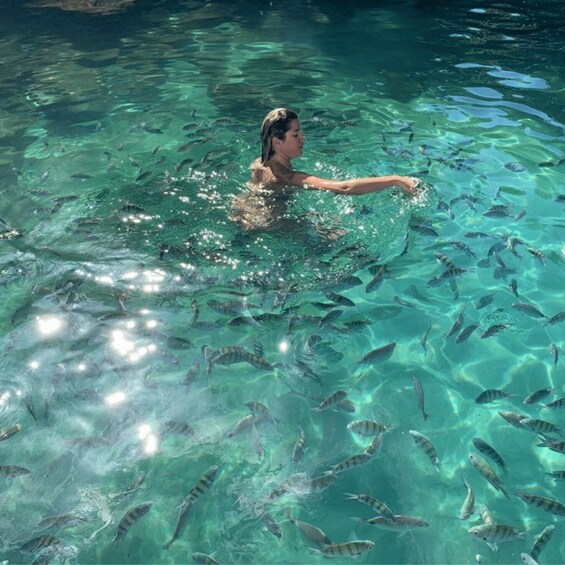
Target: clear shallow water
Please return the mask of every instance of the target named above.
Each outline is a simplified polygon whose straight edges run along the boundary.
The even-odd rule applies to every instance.
[[[319,563],[288,519],[288,514],[318,526],[335,542],[368,538],[377,544],[360,563],[471,563],[479,552],[491,563],[516,563],[546,525],[555,523],[556,534],[538,559],[542,564],[562,562],[561,517],[496,493],[467,461],[477,435],[497,448],[509,467],[504,485],[565,502],[562,483],[547,481],[545,473],[565,468],[564,456],[539,447],[535,434],[509,426],[497,413],[507,409],[563,426],[563,413],[521,404],[528,393],[551,385],[563,397],[561,358],[554,367],[550,343],[563,350],[563,322],[548,325],[511,305],[529,302],[550,317],[563,310],[563,148],[562,7],[556,1],[523,5],[460,3],[458,8],[408,3],[337,5],[286,3],[135,3],[108,15],[9,3],[1,22],[0,273],[1,284],[0,429],[20,424],[21,430],[0,443],[2,465],[19,465],[32,473],[0,480],[2,560],[28,564],[35,559],[17,548],[38,535],[56,535],[64,547],[53,559],[81,563],[185,563],[194,551],[212,553],[220,563]],[[268,110],[283,104],[299,111],[308,138],[304,157],[296,167],[334,177],[393,173],[420,175],[430,187],[417,203],[391,192],[352,199],[312,193],[296,195],[290,216],[306,219],[306,227],[290,234],[243,234],[228,220],[231,198],[244,190],[250,162],[257,156],[259,123]],[[369,445],[346,429],[350,421],[372,417],[390,426],[379,458],[339,474],[335,483],[322,493],[309,493],[307,481]],[[497,554],[465,531],[481,521],[476,513],[467,523],[457,518],[465,495],[463,476],[498,521],[526,531],[526,540],[501,544]],[[385,501],[394,513],[424,518],[430,527],[400,536],[351,519],[372,517],[372,510],[344,495],[364,492]],[[237,346],[263,353],[273,370],[237,363],[206,370],[201,347]],[[162,550],[174,531],[180,504],[211,464],[219,467],[212,489],[201,496],[177,542]],[[226,438],[226,432],[249,413],[248,401],[265,403],[280,423],[256,423],[265,456],[258,458],[251,428]],[[280,539],[264,528],[257,506],[278,485],[298,473],[296,490],[266,507],[283,531]],[[146,501],[154,503],[113,552],[112,540],[123,514]],[[347,392],[356,412],[310,410],[339,388]],[[432,440],[442,462],[439,476],[407,431],[415,429]],[[41,518],[68,513],[88,521],[70,527],[36,528]],[[462,344],[446,335],[464,307],[464,325],[480,325]],[[395,340],[392,357],[366,365],[357,363],[368,351]],[[499,388],[516,395],[484,406],[474,403],[481,390]],[[468,272],[435,285],[444,269],[437,252]],[[422,381],[429,420],[422,419],[411,377]],[[309,447],[299,463],[291,460],[300,425]],[[366,292],[376,265],[387,264],[387,275],[379,287]],[[341,293],[356,304],[332,306],[326,292]],[[483,340],[481,334],[496,323],[510,326]],[[181,435],[171,420],[190,425],[194,434]],[[128,485],[145,472],[140,488],[127,494]],[[336,229],[347,231],[335,241],[324,234]],[[478,301],[490,293],[494,300],[479,310]],[[201,371],[184,385],[197,360]],[[193,300],[201,311],[194,325]],[[351,274],[362,284],[346,285]],[[514,278],[518,297],[508,287]]]

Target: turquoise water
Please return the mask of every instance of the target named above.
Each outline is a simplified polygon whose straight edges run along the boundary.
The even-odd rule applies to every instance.
[[[522,501],[516,490],[565,502],[564,485],[546,474],[565,469],[565,455],[540,446],[536,434],[507,424],[498,411],[507,411],[565,426],[563,411],[522,403],[527,394],[545,388],[556,389],[541,402],[564,397],[562,359],[551,354],[564,349],[564,225],[563,8],[561,2],[351,2],[91,2],[47,0],[43,2],[6,2],[0,24],[0,285],[0,439],[0,465],[24,467],[20,477],[0,473],[0,561],[11,563],[188,563],[194,552],[212,554],[219,563],[322,563],[289,517],[320,527],[334,543],[371,539],[376,545],[355,563],[472,563],[480,553],[485,563],[517,563],[545,527],[554,523],[556,533],[537,558],[540,563],[564,563],[563,517]],[[297,192],[288,213],[297,228],[286,233],[244,233],[229,220],[231,199],[245,189],[251,161],[259,155],[258,125],[267,111],[282,105],[298,111],[306,136],[305,152],[295,168],[334,178],[398,173],[420,176],[426,189],[414,202],[393,191],[359,197]],[[482,522],[477,510],[466,522],[458,518],[466,493],[465,478],[497,522],[525,531],[525,539],[501,543],[497,553],[466,531]],[[346,425],[369,418],[388,426],[380,452],[363,464],[334,475],[336,481],[318,492],[309,482],[350,456],[364,452],[372,438],[355,436]],[[377,513],[346,494],[368,494],[386,503],[393,513],[423,519],[429,525],[403,534],[365,523]],[[508,465],[507,475],[485,455],[508,491],[508,498],[489,485],[468,460],[476,436],[494,447]],[[178,538],[167,550],[183,501],[212,465],[218,465],[216,478],[196,501]],[[134,520],[115,549],[112,541],[126,512],[152,501],[150,511]],[[427,436],[438,452],[440,473],[414,441],[411,430]],[[321,401],[341,389],[351,403],[313,413]],[[272,413],[250,425],[248,402],[262,402]],[[359,364],[366,353],[395,341],[393,353]],[[512,395],[481,405],[474,400],[488,388]],[[207,370],[205,352],[237,346]],[[307,449],[296,463],[292,454],[301,428]],[[49,535],[45,549],[20,550],[36,537]],[[413,377],[424,387],[426,420],[419,407]],[[478,325],[466,340],[456,338],[472,324]],[[447,338],[462,311],[464,322]],[[264,521],[265,509],[281,530]],[[270,494],[289,480],[287,491]]]

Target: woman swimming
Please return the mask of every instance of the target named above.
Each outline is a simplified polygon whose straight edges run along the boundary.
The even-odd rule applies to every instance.
[[[395,187],[399,188],[410,195],[414,194],[419,182],[417,178],[394,175],[379,177],[358,178],[341,181],[325,179],[292,169],[291,160],[302,155],[305,137],[301,130],[298,115],[290,109],[281,108],[270,111],[263,121],[261,129],[262,156],[251,164],[252,176],[246,193],[234,199],[233,206],[236,213],[233,219],[248,229],[269,229],[283,219],[294,188],[325,190],[340,194],[360,195]]]

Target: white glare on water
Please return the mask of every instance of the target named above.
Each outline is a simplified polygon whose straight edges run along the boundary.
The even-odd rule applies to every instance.
[[[143,442],[143,448],[145,453],[150,455],[156,453],[158,449],[158,440],[156,434],[152,430],[151,426],[147,424],[141,424],[138,429],[138,435],[139,439]]]
[[[278,344],[278,348],[281,353],[285,353],[288,351],[289,345],[287,341],[283,340]]]
[[[63,321],[59,318],[55,316],[41,316],[36,318],[39,331],[41,335],[46,336],[51,336],[57,333],[63,326]]]
[[[110,406],[114,406],[118,405],[122,403],[126,400],[126,396],[124,392],[120,391],[113,393],[105,397],[105,403]]]

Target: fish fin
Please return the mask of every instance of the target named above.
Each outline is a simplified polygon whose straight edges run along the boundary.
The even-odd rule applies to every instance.
[[[494,552],[497,552],[498,550],[498,546],[496,542],[486,542],[486,543],[490,549]]]
[[[307,548],[310,550],[311,554],[316,554],[320,555],[322,553],[320,549],[309,547]]]

